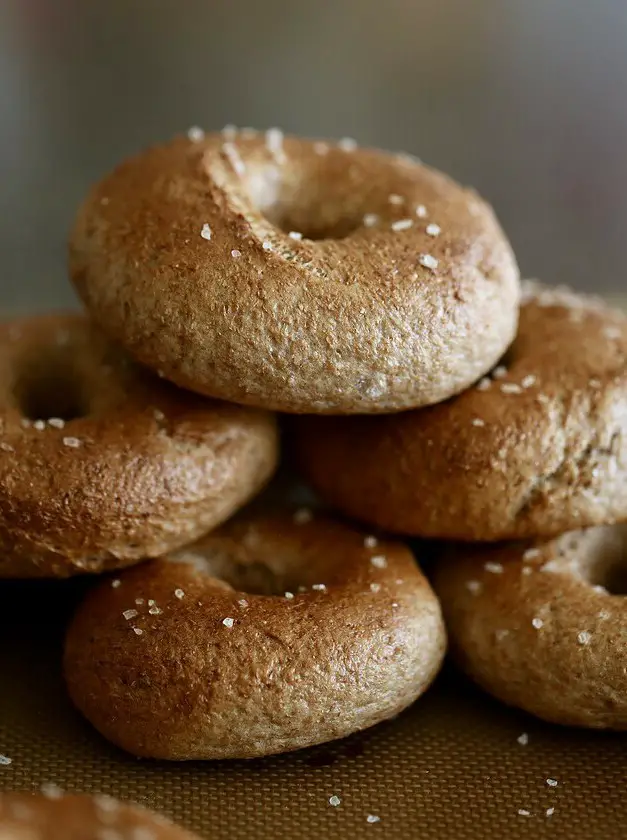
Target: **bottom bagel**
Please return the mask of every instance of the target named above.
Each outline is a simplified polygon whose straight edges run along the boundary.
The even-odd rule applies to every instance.
[[[122,803],[108,796],[64,795],[54,787],[49,794],[10,793],[0,794],[0,839],[5,840],[194,840],[196,836],[178,827],[161,816],[134,805]]]
[[[627,730],[627,563],[627,525],[596,528],[569,533],[549,542],[459,549],[455,556],[442,559],[436,571],[434,584],[441,601],[450,636],[453,656],[475,682],[504,702],[523,709],[548,721],[573,726]]]
[[[257,515],[233,520],[186,550],[133,569],[96,587],[80,606],[68,630],[65,652],[65,675],[72,701],[104,736],[133,755],[171,760],[249,758],[294,750],[349,735],[398,714],[424,692],[438,672],[447,641],[438,601],[404,544],[378,541],[332,520],[301,511],[295,514]]]

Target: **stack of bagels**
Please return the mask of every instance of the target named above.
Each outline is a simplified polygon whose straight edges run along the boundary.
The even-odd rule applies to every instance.
[[[70,241],[70,275],[88,314],[50,315],[5,324],[0,331],[5,386],[0,443],[0,577],[54,577],[107,572],[79,606],[67,633],[64,668],[71,700],[103,735],[133,755],[179,760],[262,756],[337,739],[397,714],[425,691],[437,673],[446,650],[446,624],[454,657],[474,680],[501,699],[552,722],[627,730],[627,586],[627,424],[627,318],[596,299],[532,283],[521,284],[514,254],[490,207],[479,196],[408,156],[361,149],[351,140],[327,143],[231,128],[206,136],[200,129],[129,159],[94,187],[80,210]],[[239,513],[268,484],[281,459],[276,412],[282,413],[286,459],[315,494],[309,507],[296,506],[284,479]],[[418,560],[437,540],[432,589],[404,541],[409,537]]]

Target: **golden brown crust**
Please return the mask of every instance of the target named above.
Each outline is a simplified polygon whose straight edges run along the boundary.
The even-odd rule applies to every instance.
[[[283,515],[249,516],[231,522],[172,560],[159,560],[121,574],[118,588],[105,581],[87,596],[70,625],[65,648],[65,677],[74,703],[103,735],[134,755],[177,760],[252,757],[292,750],[342,737],[396,715],[423,693],[438,671],[446,646],[439,604],[408,549],[399,543],[366,544],[364,535],[330,519]],[[247,585],[256,591],[280,593],[261,595],[242,591]]]
[[[196,836],[175,825],[162,816],[133,804],[123,803],[108,796],[64,795],[59,791],[53,790],[50,795],[23,793],[0,793],[0,839],[5,840],[194,840]]]
[[[300,418],[294,421],[296,451],[305,475],[321,495],[345,513],[392,531],[428,537],[481,541],[554,535],[578,528],[627,519],[627,318],[591,298],[529,284],[517,337],[505,359],[506,371],[497,369],[491,378],[442,405],[384,418]]]
[[[275,419],[265,413],[210,401],[180,391],[139,368],[98,333],[82,315],[50,315],[0,325],[0,577],[60,576],[118,568],[187,544],[228,517],[263,486],[278,461]]]
[[[473,679],[501,700],[552,722],[593,728],[627,729],[627,583],[624,566],[627,549],[627,526],[623,524],[570,533],[547,543],[459,548],[452,557],[442,559],[435,572],[435,587],[440,597],[450,635],[453,655]]]
[[[405,157],[365,149],[356,151],[288,137],[276,152],[276,138],[248,134],[227,140],[221,135],[207,135],[200,143],[181,138],[128,160],[95,187],[80,210],[70,242],[71,278],[94,318],[137,358],[183,387],[234,402],[297,413],[385,413],[438,402],[470,385],[498,360],[515,335],[520,281],[512,251],[490,208],[478,196],[439,173]],[[420,264],[421,254],[438,260],[436,269]],[[407,229],[392,230],[393,222],[410,221]],[[429,235],[428,224],[438,224],[439,235]],[[289,229],[305,235],[300,241],[288,236]],[[416,215],[424,205],[427,218]]]

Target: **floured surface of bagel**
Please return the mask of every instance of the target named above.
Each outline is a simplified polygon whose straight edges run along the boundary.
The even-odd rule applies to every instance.
[[[120,802],[108,796],[64,795],[53,787],[47,795],[23,793],[0,793],[0,840],[193,840],[198,837],[178,827],[162,816],[135,805]]]
[[[65,652],[65,677],[74,703],[104,736],[134,755],[170,759],[246,758],[292,750],[342,737],[396,715],[417,698],[433,680],[445,652],[445,635],[438,602],[406,546],[385,541],[372,546],[362,533],[323,517],[304,522],[284,514],[234,520],[186,551],[123,573],[114,588],[108,580],[88,595],[69,627]]]
[[[577,726],[627,730],[627,524],[570,533],[548,543],[518,544],[491,547],[461,548],[451,557],[443,558],[435,573],[435,588],[440,597],[450,635],[452,653],[469,675],[488,691],[505,702],[552,722]]]
[[[124,566],[184,545],[223,521],[255,494],[270,477],[279,455],[274,417],[266,413],[203,399],[176,389],[134,364],[81,315],[50,315],[0,325],[0,577],[62,577],[83,572],[95,572]]]
[[[555,535],[573,529],[627,519],[627,318],[595,299],[527,283],[518,336],[501,365],[476,386],[442,405],[383,418],[299,418],[294,425],[297,455],[307,479],[323,497],[345,513],[392,531],[428,537],[483,541]]]
[[[519,298],[518,270],[510,247],[490,208],[474,193],[408,157],[375,151],[247,132],[228,137],[210,134],[198,143],[183,137],[126,161],[94,188],[79,212],[70,245],[71,278],[95,320],[138,359],[183,387],[222,399],[295,413],[383,413],[438,402],[470,385],[495,363],[515,336]]]

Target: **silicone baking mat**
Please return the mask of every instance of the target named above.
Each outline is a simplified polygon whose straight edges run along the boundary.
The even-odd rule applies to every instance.
[[[106,743],[72,708],[65,695],[60,669],[63,628],[85,581],[58,584],[0,584],[0,753],[13,760],[0,768],[0,789],[33,789],[50,782],[68,790],[102,792],[141,803],[165,813],[209,840],[265,840],[269,838],[314,838],[422,840],[512,840],[531,837],[576,840],[624,840],[627,836],[627,737],[620,735],[568,730],[549,726],[497,704],[448,668],[429,693],[399,718],[341,742],[284,756],[250,762],[187,763],[171,764],[135,760]],[[340,805],[330,805],[330,797],[339,797]]]

